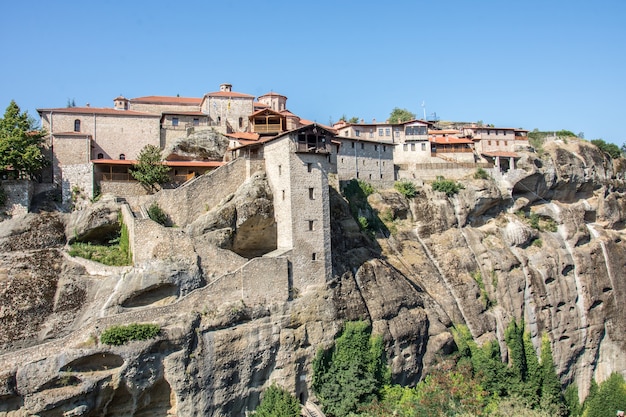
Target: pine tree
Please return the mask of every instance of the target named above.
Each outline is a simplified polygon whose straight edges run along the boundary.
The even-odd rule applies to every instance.
[[[565,407],[561,390],[561,385],[554,365],[550,342],[546,333],[542,336],[541,359],[541,373],[542,377],[541,392],[541,407],[543,410],[550,411],[555,415],[563,415]]]
[[[167,182],[169,179],[168,173],[169,169],[163,162],[160,149],[153,145],[146,145],[140,152],[138,159],[138,163],[134,165],[131,171],[131,175],[137,180],[152,191],[155,189],[155,184],[161,184]]]

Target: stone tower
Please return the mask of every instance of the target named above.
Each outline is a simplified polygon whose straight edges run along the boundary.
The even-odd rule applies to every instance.
[[[330,277],[332,268],[331,259],[330,216],[328,180],[331,133],[316,125],[311,125],[283,134],[268,142],[263,149],[268,179],[274,194],[274,206],[277,225],[277,249],[288,255],[291,261],[292,285],[297,291],[304,292],[308,286],[324,284]]]

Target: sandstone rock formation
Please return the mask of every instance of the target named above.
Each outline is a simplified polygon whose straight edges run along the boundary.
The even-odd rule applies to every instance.
[[[476,341],[497,340],[505,353],[504,330],[511,320],[524,320],[537,350],[544,333],[551,341],[558,372],[563,383],[575,382],[584,396],[593,377],[601,381],[612,372],[626,373],[626,312],[621,306],[626,302],[626,246],[624,236],[626,206],[623,168],[593,147],[577,141],[545,145],[543,157],[528,153],[513,172],[488,180],[466,179],[465,189],[452,198],[432,191],[427,184],[410,200],[391,190],[370,195],[369,203],[377,213],[391,213],[394,233],[374,239],[360,231],[347,203],[336,189],[331,189],[333,278],[324,286],[301,294],[290,292],[247,304],[237,295],[248,283],[262,283],[278,277],[256,276],[253,257],[270,251],[275,243],[271,192],[263,175],[254,176],[229,197],[180,228],[166,231],[153,224],[164,244],[135,248],[148,253],[133,267],[107,267],[66,255],[65,242],[117,223],[118,204],[111,200],[68,217],[53,214],[31,215],[0,222],[0,416],[120,415],[149,416],[237,416],[255,408],[263,389],[274,381],[298,395],[301,402],[310,397],[311,362],[317,350],[332,343],[344,320],[365,319],[383,336],[394,382],[414,384],[427,373],[439,354],[455,350],[451,326],[466,323]],[[137,322],[157,322],[163,330],[157,339],[132,342],[119,347],[102,344],[98,337],[106,327]]]

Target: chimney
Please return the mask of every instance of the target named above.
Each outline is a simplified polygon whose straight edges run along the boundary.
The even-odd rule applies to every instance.
[[[232,84],[226,83],[220,85],[220,91],[223,92],[231,92],[232,90]]]
[[[90,107],[90,103],[86,103],[85,107]]]

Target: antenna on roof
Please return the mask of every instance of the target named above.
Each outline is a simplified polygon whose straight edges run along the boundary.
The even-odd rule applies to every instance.
[[[421,108],[422,106],[423,112],[423,120],[426,120],[426,116],[425,101],[422,101]]]

